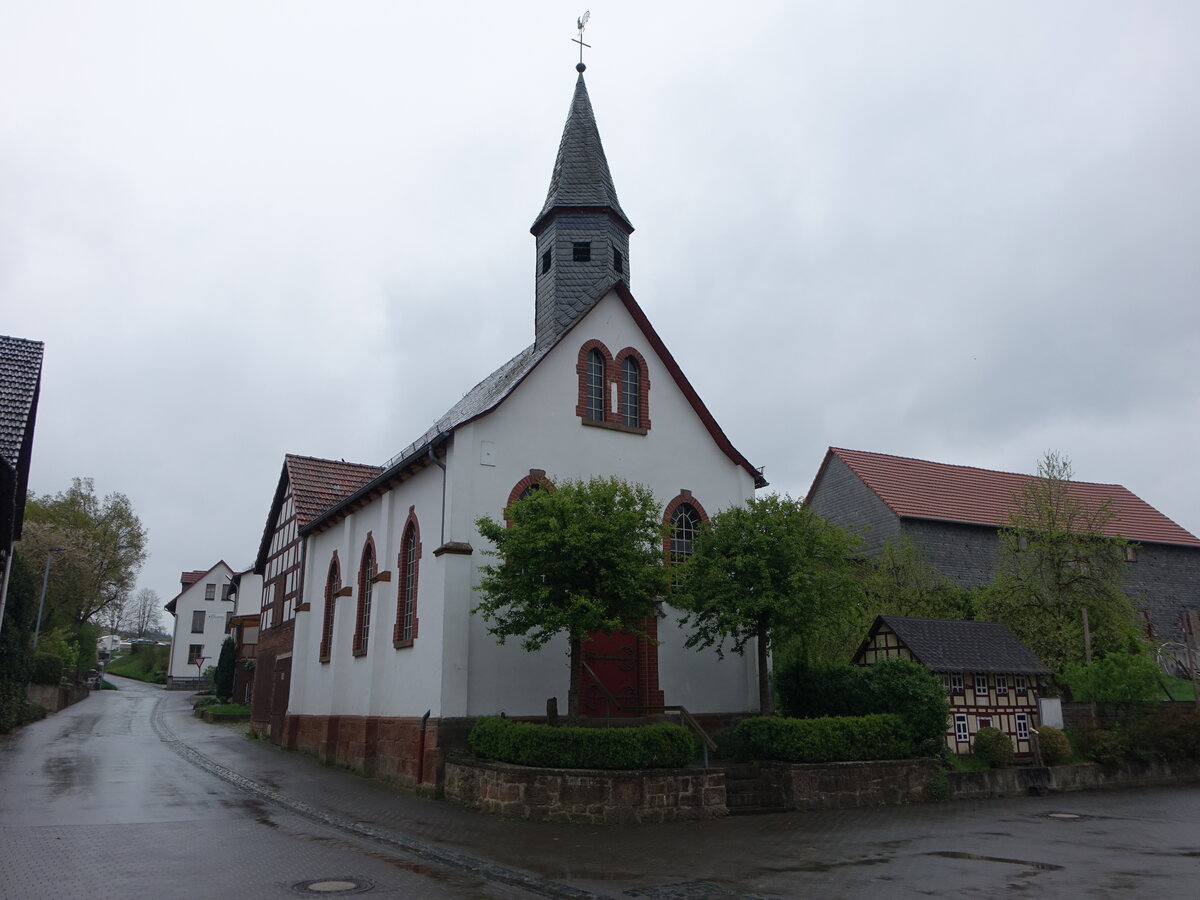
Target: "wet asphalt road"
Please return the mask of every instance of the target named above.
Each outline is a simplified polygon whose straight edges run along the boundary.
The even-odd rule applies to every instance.
[[[1200,786],[734,818],[705,822],[606,828],[500,820],[409,794],[243,737],[231,728],[206,725],[191,717],[186,697],[121,679],[122,691],[104,692],[0,741],[0,898],[71,897],[296,897],[299,883],[317,879],[357,878],[370,888],[363,896],[448,897],[592,896],[673,898],[784,897],[1010,897],[1023,894],[1053,897],[1200,898]]]

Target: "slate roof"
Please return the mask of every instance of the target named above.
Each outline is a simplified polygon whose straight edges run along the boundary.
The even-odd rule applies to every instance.
[[[15,337],[0,335],[0,457],[12,467],[16,467],[33,426],[39,389],[44,346],[42,342]]]
[[[633,227],[619,204],[615,187],[603,148],[582,72],[578,76],[572,102],[560,144],[545,204],[531,229],[536,235],[544,218],[555,208],[607,207],[631,233]]]
[[[837,457],[853,472],[899,517],[1005,527],[1017,506],[1015,499],[1026,484],[1035,480],[1034,476],[933,462],[891,455],[831,447],[810,493],[810,498],[830,457]],[[1069,494],[1085,508],[1094,508],[1108,500],[1114,514],[1103,530],[1105,534],[1135,541],[1200,547],[1199,539],[1121,485],[1068,481]]]
[[[1039,674],[1051,674],[1050,670],[1003,623],[916,618],[883,615],[877,618],[867,639],[856,655],[856,660],[879,630],[881,624],[886,624],[912,653],[916,660],[934,673],[961,672]]]

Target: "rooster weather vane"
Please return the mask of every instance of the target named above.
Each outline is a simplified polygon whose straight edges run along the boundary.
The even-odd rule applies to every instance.
[[[576,68],[581,73],[585,71],[586,67],[583,61],[583,51],[585,47],[590,48],[590,45],[585,43],[583,40],[584,31],[590,17],[590,11],[585,11],[582,16],[577,19],[577,23],[578,37],[572,41],[580,45],[580,58]]]

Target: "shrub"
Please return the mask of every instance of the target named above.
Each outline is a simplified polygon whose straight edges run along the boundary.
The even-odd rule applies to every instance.
[[[870,667],[847,666],[819,669],[797,662],[781,668],[775,677],[781,711],[794,718],[849,717],[887,713],[899,715],[903,719],[913,744],[925,744],[932,749],[944,744],[949,705],[945,690],[935,675],[911,660],[892,659],[882,661]]]
[[[983,727],[977,731],[973,744],[973,755],[993,768],[1004,768],[1012,762],[1014,751],[1011,740],[1005,733],[994,727]]]
[[[1058,766],[1069,762],[1072,756],[1072,750],[1070,742],[1066,734],[1062,731],[1051,726],[1042,726],[1038,731],[1038,739],[1042,757],[1044,764],[1048,766]]]
[[[1160,669],[1146,654],[1112,653],[1087,665],[1068,665],[1062,677],[1070,689],[1073,700],[1110,704],[1129,710],[1156,701],[1158,697]]]
[[[1086,728],[1075,732],[1075,745],[1085,758],[1101,764],[1113,764],[1122,762],[1129,758],[1129,742],[1125,734],[1117,729]]]
[[[803,763],[909,758],[914,755],[914,748],[905,724],[899,716],[891,714],[874,714],[860,717],[829,717],[802,719],[767,717],[746,719],[733,728],[733,745],[738,759],[764,759]]]
[[[31,669],[30,679],[34,684],[49,685],[58,685],[61,681],[64,671],[64,665],[61,656],[55,653],[38,651],[35,655]]]
[[[228,637],[223,641],[214,677],[214,690],[217,696],[228,701],[232,696],[234,684],[236,657],[236,646],[232,637]]]
[[[624,728],[554,727],[493,717],[478,719],[467,740],[478,757],[529,766],[558,768],[625,769],[656,768],[676,768],[686,766],[694,756],[695,746],[691,734],[681,726],[666,723]]]

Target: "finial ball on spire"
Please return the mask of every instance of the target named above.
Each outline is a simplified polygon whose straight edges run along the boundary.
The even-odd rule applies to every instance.
[[[586,70],[586,66],[583,62],[579,62],[576,66],[576,70],[580,73],[582,73]]]

